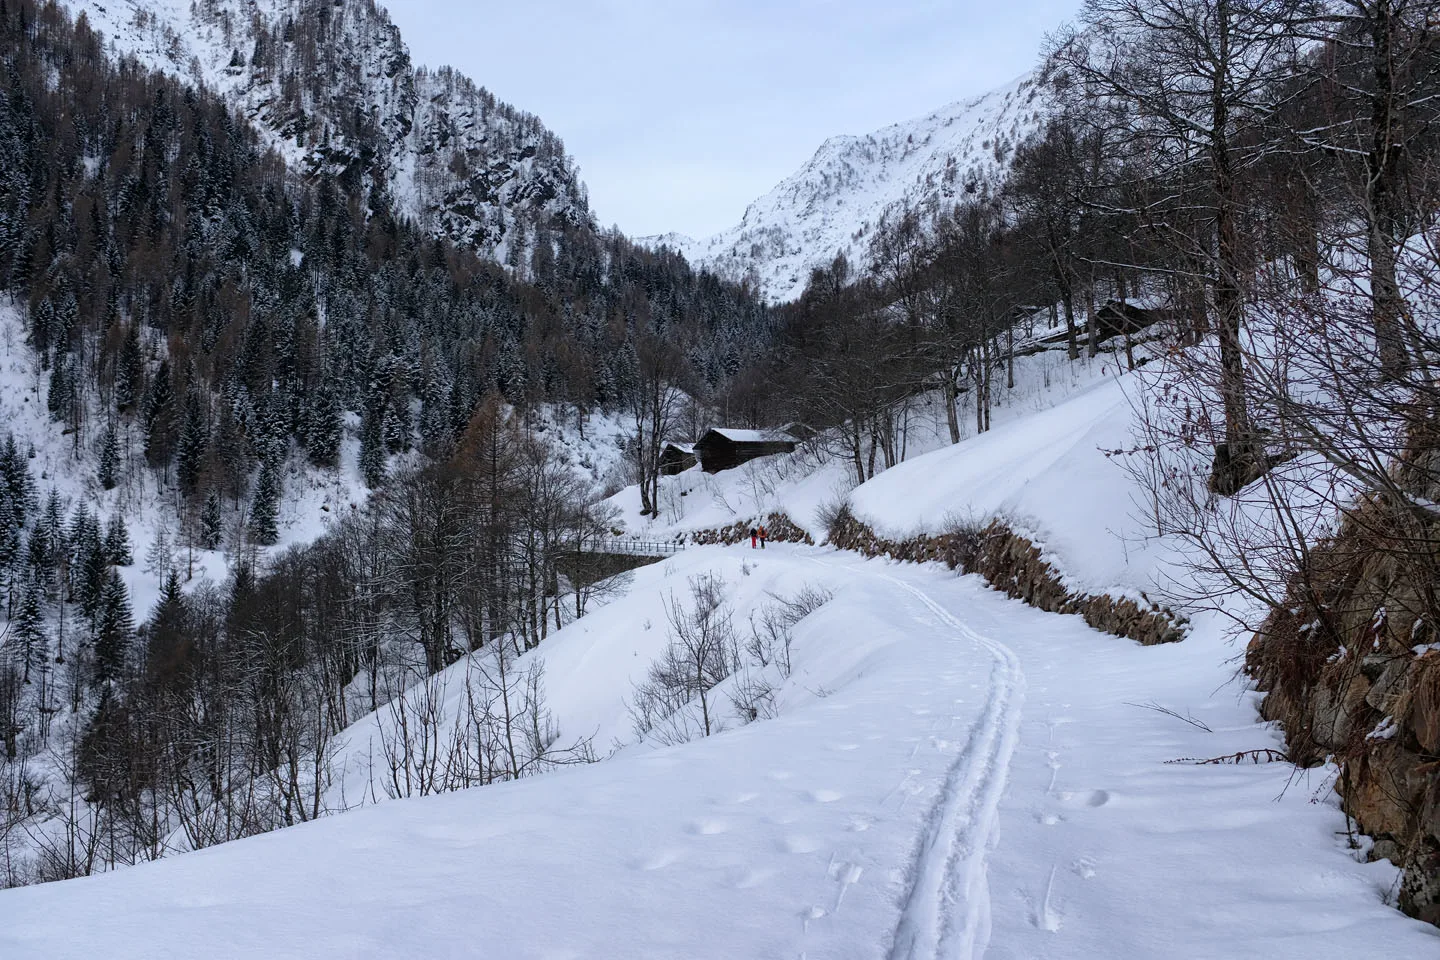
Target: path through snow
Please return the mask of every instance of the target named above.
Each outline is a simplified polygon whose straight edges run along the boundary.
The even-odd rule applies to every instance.
[[[1440,948],[1435,931],[1403,917],[1381,900],[1394,870],[1356,862],[1335,832],[1344,826],[1322,783],[1288,783],[1284,766],[1200,767],[1165,761],[1274,744],[1272,733],[1256,725],[1250,697],[1227,685],[1229,648],[1203,631],[1180,645],[1148,649],[1089,630],[1078,618],[1042,614],[941,569],[883,563],[817,549],[705,548],[676,563],[730,570],[746,559],[754,577],[773,571],[829,584],[837,598],[812,617],[797,645],[797,679],[814,687],[779,717],[675,748],[623,752],[609,761],[529,780],[425,799],[385,803],[303,826],[99,877],[0,893],[0,956],[7,958],[311,957],[678,958],[1109,958],[1304,958],[1428,955]],[[1213,733],[1127,703],[1152,699],[1205,722]],[[805,674],[838,661],[842,672]]]

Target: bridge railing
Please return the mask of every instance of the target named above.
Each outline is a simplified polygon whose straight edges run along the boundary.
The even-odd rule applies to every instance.
[[[589,542],[582,547],[581,552],[588,553],[658,557],[673,555],[686,547],[683,542],[667,541],[615,540]]]

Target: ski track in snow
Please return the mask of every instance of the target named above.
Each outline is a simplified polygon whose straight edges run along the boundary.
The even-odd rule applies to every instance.
[[[909,875],[909,885],[887,958],[891,960],[927,960],[952,957],[967,960],[982,956],[990,938],[990,902],[984,857],[997,838],[998,813],[1009,763],[1018,740],[1025,679],[1017,656],[1004,644],[979,634],[958,620],[922,590],[893,576],[871,573],[914,597],[950,632],[991,654],[992,662],[985,705],[972,722],[958,758],[946,774],[944,786],[926,820]]]

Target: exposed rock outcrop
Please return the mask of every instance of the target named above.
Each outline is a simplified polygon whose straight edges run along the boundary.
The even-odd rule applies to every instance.
[[[1440,523],[1420,519],[1408,506],[1390,507],[1378,496],[1353,510],[1332,540],[1311,551],[1305,564],[1291,582],[1285,604],[1270,615],[1247,647],[1247,669],[1265,695],[1261,715],[1283,726],[1291,760],[1304,766],[1333,762],[1337,770],[1334,788],[1359,831],[1373,837],[1372,858],[1387,858],[1403,869],[1400,908],[1419,919],[1440,925],[1440,645],[1435,644],[1435,596],[1440,584]]]

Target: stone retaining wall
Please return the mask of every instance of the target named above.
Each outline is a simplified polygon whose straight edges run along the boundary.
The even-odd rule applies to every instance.
[[[921,535],[901,540],[883,538],[843,508],[831,524],[829,543],[870,557],[885,556],[897,560],[915,562],[939,561],[967,573],[978,573],[996,589],[1047,612],[1078,615],[1097,630],[1148,645],[1183,640],[1187,619],[1153,602],[1143,606],[1132,598],[1088,594],[1067,588],[1058,570],[1045,560],[1041,550],[1033,541],[1010,530],[1002,521],[992,520],[984,528],[959,528],[949,533]]]
[[[756,523],[752,520],[737,522],[726,527],[692,532],[688,536],[687,542],[696,545],[732,545],[749,539],[748,531]],[[815,545],[812,536],[782,513],[771,513],[763,521],[770,541]]]

